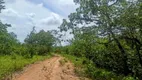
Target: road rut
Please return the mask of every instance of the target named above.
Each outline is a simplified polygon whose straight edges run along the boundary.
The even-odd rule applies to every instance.
[[[65,65],[61,65],[60,60],[64,59],[60,56],[55,56],[51,58],[41,62],[34,64],[33,64],[28,67],[20,74],[14,76],[12,80],[80,80],[80,78],[76,76],[74,72],[74,68],[73,64],[68,61]]]

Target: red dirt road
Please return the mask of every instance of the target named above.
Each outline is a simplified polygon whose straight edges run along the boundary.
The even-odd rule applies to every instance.
[[[64,59],[63,58],[59,56],[55,56],[51,58],[41,62],[34,64],[31,65],[24,70],[23,73],[16,75],[18,76],[14,75],[16,76],[11,80],[80,80],[80,78],[76,76],[74,72],[74,68],[72,64],[69,62],[68,62],[63,65],[61,65],[60,60]]]

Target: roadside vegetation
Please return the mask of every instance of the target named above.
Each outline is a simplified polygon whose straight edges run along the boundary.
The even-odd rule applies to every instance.
[[[85,77],[89,78],[93,80],[137,80],[135,79],[131,76],[130,75],[128,76],[123,75],[119,75],[113,72],[109,71],[105,69],[103,69],[96,67],[96,65],[91,61],[84,57],[77,57],[72,55],[66,54],[59,54],[61,55],[70,61],[74,63],[75,67],[75,71],[76,75],[80,76],[81,78],[85,78]],[[80,79],[83,80],[85,79]]]
[[[31,34],[28,34],[24,41],[22,43],[18,41],[17,36],[16,34],[12,32],[8,32],[7,28],[11,27],[13,26],[9,24],[5,24],[0,21],[0,80],[3,79],[8,76],[15,72],[23,69],[24,67],[37,61],[40,61],[46,59],[51,56],[51,53],[53,45],[56,45],[56,39],[53,35],[54,30],[52,31],[46,31],[42,30],[38,32],[37,33],[34,26],[30,33]],[[1,10],[5,9],[4,2],[3,0],[0,0],[0,13],[1,11]]]
[[[113,77],[121,75],[125,78],[125,76],[132,76],[127,80],[131,80],[133,76],[133,80],[138,80],[136,79],[142,80],[142,27],[142,1],[140,0],[74,0],[75,3],[79,6],[74,13],[72,13],[67,17],[70,19],[64,19],[62,25],[59,27],[61,32],[65,32],[69,33],[74,36],[73,37],[72,39],[67,40],[69,43],[69,45],[59,48],[62,51],[67,54],[72,55],[78,57],[84,57],[91,61],[92,63],[88,65],[89,71],[87,71],[91,73],[88,73],[93,79],[102,78],[97,80],[111,80]],[[114,78],[114,80],[117,79],[118,78]],[[120,80],[124,79],[120,78]],[[94,70],[97,69],[99,70]],[[116,74],[115,76],[113,75]]]
[[[12,56],[14,55],[10,56],[12,55],[6,55],[4,56],[0,56],[0,80],[3,79],[8,76],[8,75],[12,77],[12,74],[17,71],[21,71],[24,67],[35,62],[44,60],[50,57],[51,56],[42,56],[34,55],[33,58],[25,58],[22,56],[16,55]]]

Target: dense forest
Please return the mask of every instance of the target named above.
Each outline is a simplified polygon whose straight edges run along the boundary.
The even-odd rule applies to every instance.
[[[12,59],[16,59],[16,57],[22,56],[22,59],[34,59],[34,56],[43,56],[47,55],[51,53],[57,53],[71,55],[75,56],[78,58],[84,58],[88,60],[84,60],[82,64],[86,64],[85,70],[88,77],[92,78],[94,80],[142,80],[142,35],[142,0],[74,0],[74,3],[80,6],[76,10],[76,12],[70,14],[67,19],[63,19],[63,23],[59,27],[59,31],[55,30],[47,31],[42,30],[36,33],[36,28],[34,27],[29,35],[25,38],[24,43],[20,43],[17,39],[17,35],[12,32],[8,33],[7,28],[12,26],[9,24],[4,24],[0,21],[0,54],[1,58],[5,56],[12,56]],[[61,38],[62,31],[64,33],[69,33],[74,36],[72,39],[68,39],[69,45],[64,46],[58,45],[63,41]],[[5,8],[4,5],[4,1],[0,0],[0,11]],[[0,71],[0,78],[5,74]],[[3,65],[2,62],[0,61],[0,65]],[[0,67],[1,70],[4,67]]]

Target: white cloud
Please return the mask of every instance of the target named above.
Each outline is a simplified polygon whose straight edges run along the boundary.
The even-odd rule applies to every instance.
[[[65,18],[67,18],[67,15],[69,15],[69,13],[74,12],[76,7],[73,2],[72,0],[43,0],[37,4],[33,3],[28,0],[5,0],[6,9],[1,11],[3,12],[1,13],[0,14],[0,19],[2,22],[11,24],[12,26],[13,27],[7,29],[11,32],[15,32],[16,33],[19,40],[23,42],[23,41],[27,34],[31,31],[33,26],[36,26],[37,31],[41,30],[42,29],[46,30],[57,29],[60,25],[62,23],[62,19]],[[44,6],[46,5],[45,4],[50,6],[49,8]],[[51,8],[54,9],[52,12]],[[34,1],[36,0],[32,0]]]
[[[50,6],[48,7],[52,7],[52,10],[57,12],[58,13],[59,13],[65,17],[67,17],[70,13],[75,12],[75,11],[78,6],[79,5],[74,5],[76,4],[72,1],[74,0],[41,0],[45,3],[47,3],[45,4]],[[54,8],[53,9],[53,7],[54,7]]]
[[[13,3],[17,0],[4,0],[6,4],[7,3]]]
[[[11,8],[6,8],[8,9],[2,10],[2,14],[0,14],[4,16],[15,17],[21,17],[20,14]]]
[[[61,19],[63,18],[58,15],[54,13],[52,14],[50,15],[52,16],[45,18],[44,18],[39,21],[40,23],[48,26],[49,25],[55,25],[59,26],[61,23]]]
[[[43,3],[41,3],[36,6],[43,7]]]
[[[33,26],[35,25],[38,30],[36,31],[39,31],[41,29],[47,30],[52,29],[57,29],[58,25],[59,27],[60,21],[61,20],[63,19],[58,14],[54,13],[47,9],[48,8],[43,7],[43,4],[42,3],[36,4],[34,4],[25,0],[14,0],[14,2],[11,2],[11,0],[7,0],[5,6],[6,4],[6,9],[1,11],[3,12],[0,14],[1,20],[2,22],[11,24],[13,26],[10,28],[8,28],[8,30],[16,33],[18,37],[19,40],[23,42],[23,41],[27,34],[31,31]],[[46,25],[44,24],[41,24],[41,21],[45,19],[46,22],[46,18],[47,20],[48,18],[47,23],[49,23],[53,25],[46,26],[49,24]],[[56,23],[55,25],[52,23]]]
[[[39,6],[43,6],[54,12],[63,16],[66,18],[67,18],[67,16],[71,13],[75,11],[78,6],[79,5],[74,5],[76,4],[72,1],[74,0],[26,0],[35,4],[39,4]]]
[[[26,14],[29,18],[33,18],[37,15],[34,13],[26,13]]]

